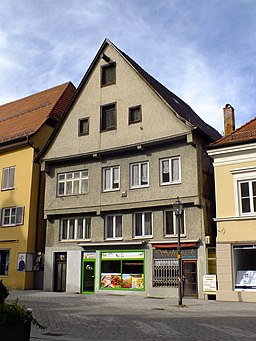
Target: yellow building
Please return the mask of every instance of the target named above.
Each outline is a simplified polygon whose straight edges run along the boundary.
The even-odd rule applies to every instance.
[[[45,230],[45,222],[43,216],[44,182],[44,176],[40,170],[40,166],[33,161],[35,157],[45,145],[56,124],[65,111],[75,92],[75,88],[72,83],[66,83],[55,87],[16,101],[0,106],[0,178],[1,184],[0,201],[0,278],[8,288],[23,289],[41,288],[43,276],[43,262]]]
[[[228,103],[224,109],[224,114],[225,136],[215,143],[210,146],[208,153],[214,160],[216,205],[217,239],[216,243],[217,259],[217,274],[218,284],[217,299],[229,301],[245,301],[249,302],[256,301],[256,117],[241,127],[235,130],[234,115],[234,109]]]

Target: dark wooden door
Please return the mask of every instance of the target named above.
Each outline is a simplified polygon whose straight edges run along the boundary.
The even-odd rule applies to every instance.
[[[55,265],[54,284],[54,291],[61,292],[65,292],[66,290],[66,277],[67,257],[67,253],[56,253],[55,256]]]
[[[197,287],[197,261],[195,260],[184,260],[183,263],[183,296],[192,297],[196,297],[198,296]]]

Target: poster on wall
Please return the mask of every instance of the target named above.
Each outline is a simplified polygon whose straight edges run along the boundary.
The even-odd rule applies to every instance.
[[[116,274],[102,273],[101,276],[101,288],[120,288],[121,286],[121,274]]]
[[[28,271],[32,271],[33,269],[33,254],[27,253],[19,253],[18,256],[17,271],[23,272]]]
[[[140,289],[143,289],[144,287],[144,281],[143,274],[123,274],[122,277],[122,288]]]
[[[238,270],[237,272],[236,279],[236,283],[235,287],[238,288],[256,289],[256,271],[250,270]]]

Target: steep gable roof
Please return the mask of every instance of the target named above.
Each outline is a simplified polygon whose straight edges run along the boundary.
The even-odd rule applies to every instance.
[[[126,54],[114,45],[114,44],[107,40],[108,43],[115,47],[115,48],[133,67],[142,77],[168,104],[180,117],[194,126],[199,129],[200,133],[208,136],[213,141],[220,138],[221,134],[212,127],[206,123],[194,112],[190,106],[159,82],[149,74],[131,58]]]
[[[251,142],[255,142],[256,140],[256,116],[255,118],[251,120],[235,130],[230,134],[226,136],[223,137],[210,145],[210,148],[215,147],[221,147],[223,146],[237,144]]]
[[[21,99],[0,106],[0,143],[12,142],[20,138],[34,134],[46,121],[50,119],[54,122],[57,122],[63,114],[71,100],[76,90],[74,86],[71,82],[68,82]]]

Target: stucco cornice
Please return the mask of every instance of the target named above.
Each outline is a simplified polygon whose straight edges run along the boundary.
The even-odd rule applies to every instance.
[[[214,166],[225,165],[240,162],[244,162],[255,161],[256,157],[256,143],[252,143],[248,144],[245,144],[226,147],[213,149],[207,151],[208,155],[214,159]]]

